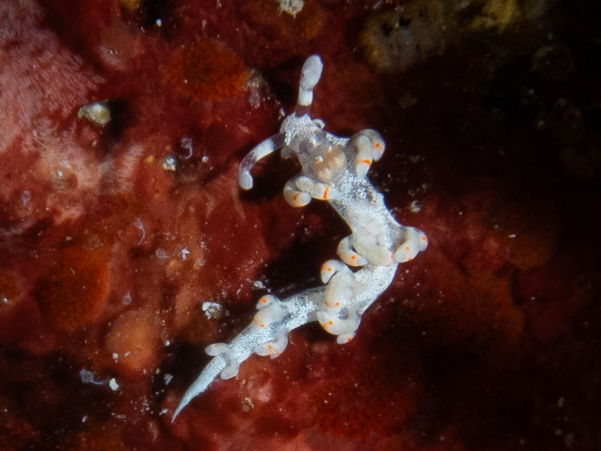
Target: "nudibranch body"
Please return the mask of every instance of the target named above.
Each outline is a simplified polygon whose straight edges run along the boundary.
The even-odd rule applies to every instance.
[[[284,351],[291,331],[309,322],[318,321],[325,330],[337,337],[337,342],[343,344],[353,339],[359,326],[362,315],[390,284],[394,277],[398,264],[412,259],[427,247],[427,239],[424,233],[415,228],[402,226],[394,219],[385,205],[383,197],[365,176],[373,161],[381,158],[386,145],[377,131],[369,129],[363,130],[348,138],[339,137],[325,131],[323,121],[311,118],[309,114],[313,98],[313,90],[321,76],[323,66],[320,57],[313,55],[307,59],[302,69],[298,101],[295,112],[285,118],[278,133],[259,144],[242,160],[239,169],[239,183],[242,189],[252,189],[253,181],[250,171],[260,159],[279,149],[284,158],[296,156],[302,165],[301,173],[287,182],[284,188],[284,195],[289,204],[295,207],[305,206],[313,199],[326,200],[339,214],[351,230],[351,235],[341,240],[337,252],[341,260],[330,260],[323,265],[321,271],[322,286],[305,290],[282,300],[270,295],[265,296],[257,303],[258,310],[251,323],[229,343],[219,343],[208,346],[205,351],[213,357],[197,379],[187,390],[173,415],[173,420],[192,399],[204,391],[220,375],[223,380],[237,376],[240,364],[254,354],[276,358]]]

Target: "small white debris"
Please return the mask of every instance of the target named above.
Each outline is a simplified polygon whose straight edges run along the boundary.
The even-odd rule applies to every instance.
[[[88,384],[92,382],[94,378],[93,373],[90,372],[90,371],[83,369],[80,372],[80,376],[81,380],[84,384]]]
[[[247,397],[243,400],[242,407],[243,412],[249,412],[250,410],[254,409],[255,406],[253,400],[251,399],[253,398]]]
[[[122,297],[122,301],[123,305],[127,306],[131,304],[132,301],[132,297],[130,293],[128,292]]]
[[[202,305],[202,309],[205,313],[207,319],[216,319],[220,317],[222,312],[222,306],[218,303],[206,301]]]
[[[186,160],[192,157],[193,153],[193,149],[192,138],[188,137],[182,137],[180,141],[180,146],[188,151],[187,155],[183,157]]]
[[[86,384],[97,385],[101,385],[105,382],[95,380],[95,375],[91,371],[84,369],[83,368],[80,372],[80,378],[82,382],[82,383]]]
[[[111,118],[110,110],[108,106],[107,101],[99,101],[86,105],[82,106],[78,111],[78,119],[84,118],[97,125],[103,127],[110,122]]]
[[[109,386],[113,391],[117,391],[119,388],[119,386],[115,378],[111,378],[109,382]]]
[[[418,201],[414,200],[415,201],[412,201],[408,208],[409,208],[410,211],[414,213],[417,213],[421,211],[421,207],[419,205]]]
[[[191,253],[190,252],[187,248],[185,248],[181,250],[182,260],[187,260],[187,256]]]
[[[164,378],[165,385],[169,385],[169,384],[173,378],[174,377],[170,374],[166,374],[165,373]]]
[[[142,243],[146,235],[144,226],[142,221],[140,217],[136,217],[134,221],[134,226],[143,233],[138,243],[138,245]]]
[[[162,167],[165,171],[171,172],[175,172],[177,169],[177,161],[175,157],[171,155],[169,155],[163,160]]]
[[[257,280],[253,282],[253,287],[256,289],[265,289],[265,286],[262,281],[258,280]]]
[[[304,7],[304,0],[279,0],[279,9],[280,13],[285,12],[295,17]]]
[[[29,191],[28,190],[24,190],[21,196],[22,205],[24,206],[28,205],[27,204],[31,199],[31,195]]]
[[[155,252],[155,257],[161,260],[166,259],[170,258],[169,257],[167,253],[164,249],[160,248],[157,248]]]
[[[260,93],[258,89],[251,89],[251,93],[249,98],[249,102],[250,104],[253,108],[257,108],[260,106],[261,102],[261,97]]]

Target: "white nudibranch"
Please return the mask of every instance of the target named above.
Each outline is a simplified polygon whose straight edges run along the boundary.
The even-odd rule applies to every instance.
[[[402,226],[394,219],[384,203],[383,196],[375,189],[366,176],[372,162],[381,159],[386,145],[377,130],[365,129],[348,138],[338,137],[324,130],[324,122],[309,116],[314,90],[321,76],[323,65],[318,55],[312,55],[305,61],[301,74],[298,102],[294,112],[285,118],[278,133],[257,145],[240,163],[238,179],[241,188],[247,190],[253,187],[252,168],[258,161],[277,150],[286,158],[294,156],[301,162],[302,172],[286,183],[283,191],[286,201],[295,208],[305,206],[313,199],[327,201],[347,224],[352,233],[340,241],[337,252],[341,260],[330,260],[321,267],[322,286],[305,290],[281,300],[272,295],[262,296],[257,305],[257,311],[249,325],[228,343],[217,343],[206,347],[206,353],[213,357],[193,384],[188,388],[173,415],[172,421],[193,398],[204,392],[217,377],[227,379],[237,376],[240,364],[254,354],[277,358],[287,346],[289,332],[305,324],[316,320],[328,332],[337,336],[337,343],[345,344],[354,338],[363,314],[393,280],[398,264],[412,260],[421,251],[426,249],[428,242],[425,234],[417,228]]]

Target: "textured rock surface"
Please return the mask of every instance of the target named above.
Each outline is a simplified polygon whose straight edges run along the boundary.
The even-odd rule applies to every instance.
[[[452,1],[406,1],[407,15],[388,2],[307,1],[297,16],[278,12],[278,1],[119,1],[11,0],[0,3],[0,404],[0,449],[416,450],[598,449],[600,342],[600,169],[598,120],[601,115],[598,6],[593,1],[475,1],[460,11],[451,9]],[[313,115],[324,119],[333,133],[346,136],[368,127],[381,131],[388,150],[369,172],[399,222],[425,230],[430,242],[428,251],[402,268],[392,285],[364,316],[355,340],[342,347],[316,325],[293,332],[285,353],[279,359],[249,358],[236,378],[216,383],[171,425],[169,414],[206,361],[204,346],[233,338],[248,322],[265,287],[280,296],[317,284],[321,263],[335,256],[337,243],[349,232],[327,204],[294,209],[286,204],[280,189],[299,168],[277,156],[257,169],[254,191],[242,194],[237,186],[237,163],[255,145],[278,130],[281,110],[294,107],[301,64],[313,52],[324,59],[324,74],[315,95]],[[104,126],[77,115],[81,107],[96,102],[109,106],[111,121]],[[388,57],[418,56],[377,68],[372,43],[394,50]],[[411,47],[405,53],[387,39],[409,34]]]

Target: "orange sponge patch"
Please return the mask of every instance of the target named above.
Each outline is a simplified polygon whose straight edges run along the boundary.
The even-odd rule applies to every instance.
[[[106,347],[113,357],[120,371],[127,376],[133,377],[143,374],[145,370],[149,371],[155,363],[160,330],[155,315],[149,310],[127,311],[117,319],[106,337]]]
[[[247,79],[247,75],[244,64],[233,51],[212,40],[202,39],[177,49],[166,68],[166,77],[169,82],[180,87],[197,98],[205,100],[235,97],[240,94]]]
[[[63,250],[55,266],[36,281],[35,296],[44,319],[48,325],[57,331],[74,331],[90,324],[101,310],[108,295],[108,268],[109,252],[104,248],[99,248],[91,251],[83,248],[71,247]]]

